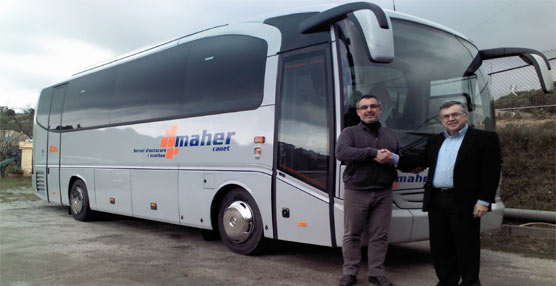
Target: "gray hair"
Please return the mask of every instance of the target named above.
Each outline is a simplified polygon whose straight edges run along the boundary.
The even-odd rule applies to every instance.
[[[459,105],[464,113],[468,113],[466,106],[461,102],[457,101],[449,101],[442,104],[439,109],[440,110],[446,109],[454,105]]]

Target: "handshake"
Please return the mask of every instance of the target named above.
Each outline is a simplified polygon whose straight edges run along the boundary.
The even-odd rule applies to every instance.
[[[373,159],[377,162],[381,164],[390,163],[393,161],[393,153],[386,149],[382,149],[378,150],[376,157]]]
[[[386,149],[379,149],[376,156],[374,159],[377,162],[381,164],[390,163],[392,163],[394,158],[393,153]],[[410,171],[408,172],[412,173],[417,174],[423,171],[424,169],[420,167],[416,167]]]

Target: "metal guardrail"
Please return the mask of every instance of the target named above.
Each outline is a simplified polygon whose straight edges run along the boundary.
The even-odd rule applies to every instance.
[[[529,210],[525,209],[519,209],[505,208],[504,213],[504,218],[523,219],[536,221],[545,222],[556,223],[556,212],[552,211]]]
[[[510,110],[523,109],[530,109],[539,108],[552,107],[556,107],[556,104],[551,104],[553,105],[545,105],[535,106],[517,107],[499,108],[495,108],[496,111]]]

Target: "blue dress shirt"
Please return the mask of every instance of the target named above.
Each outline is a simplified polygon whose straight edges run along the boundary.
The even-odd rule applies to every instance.
[[[453,174],[455,163],[459,149],[462,143],[469,126],[467,125],[456,133],[453,137],[449,135],[447,131],[444,132],[445,139],[439,151],[436,170],[433,180],[433,187],[438,188],[453,188]],[[399,159],[399,155],[393,153],[393,160],[392,164],[397,167]],[[478,200],[477,203],[489,207],[489,202]]]

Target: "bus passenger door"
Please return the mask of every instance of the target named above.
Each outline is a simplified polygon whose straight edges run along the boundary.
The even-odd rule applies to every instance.
[[[60,151],[61,135],[60,131],[62,130],[61,122],[62,112],[62,107],[67,86],[68,84],[53,88],[53,95],[49,119],[49,129],[47,139],[47,166],[46,171],[47,175],[48,195],[49,201],[52,202],[61,203],[62,194],[60,188]]]
[[[46,177],[46,173],[48,149],[48,143],[47,139],[48,135],[48,124],[52,99],[52,88],[47,88],[42,90],[37,107],[33,133],[33,186],[36,190],[36,194],[44,200],[48,201]]]
[[[275,239],[329,246],[335,246],[334,229],[332,210],[334,189],[333,171],[333,142],[331,135],[333,131],[332,99],[331,98],[329,58],[330,53],[327,44],[314,48],[310,48],[283,55],[281,59],[281,72],[280,95],[277,103],[276,144],[274,195]]]

